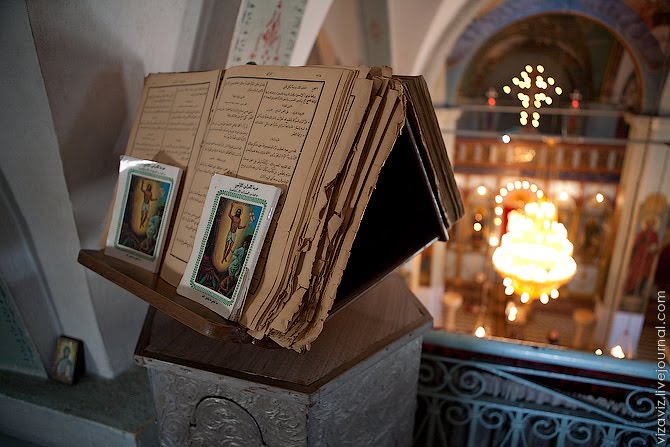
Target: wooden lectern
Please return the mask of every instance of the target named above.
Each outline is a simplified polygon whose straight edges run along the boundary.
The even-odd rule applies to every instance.
[[[100,251],[82,250],[79,256],[80,263],[152,305],[136,348],[136,362],[148,368],[161,430],[161,443],[166,446],[253,445],[284,446],[315,445],[407,445],[411,443],[422,336],[431,326],[432,318],[399,277],[389,273],[436,239],[446,240],[448,225],[444,208],[439,203],[423,137],[414,130],[409,119],[383,168],[359,229],[333,307],[322,332],[308,352],[302,354],[279,348],[271,342],[255,342],[241,326],[228,321],[201,305],[176,294],[176,289],[157,276],[105,255]]]

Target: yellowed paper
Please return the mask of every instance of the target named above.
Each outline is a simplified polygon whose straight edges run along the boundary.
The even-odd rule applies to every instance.
[[[207,131],[202,144],[198,160],[194,167],[193,179],[182,199],[169,249],[170,258],[166,258],[164,270],[176,279],[182,274],[192,247],[196,228],[212,174],[219,173],[278,186],[285,192],[280,206],[288,211],[284,214],[281,209],[275,214],[277,223],[270,229],[267,240],[272,242],[268,253],[262,259],[277,259],[276,253],[283,251],[294,217],[299,214],[300,196],[306,185],[308,171],[316,154],[326,128],[326,123],[342,73],[339,69],[319,68],[263,67],[250,65],[231,68],[226,71],[219,94],[213,107]],[[278,273],[279,267],[268,263],[264,275],[271,278]],[[264,271],[261,259],[257,271]],[[253,302],[252,293],[247,302]]]
[[[132,129],[125,154],[140,159],[154,160],[160,154],[164,159],[160,162],[169,163],[185,169],[198,157],[198,151],[205,129],[206,119],[216,92],[220,71],[149,75],[146,80],[137,119]]]
[[[183,184],[188,186],[193,173],[187,168],[196,162],[207,122],[207,118],[215,96],[221,71],[216,70],[204,72],[151,74],[145,78],[144,88],[136,116],[124,154],[139,159],[151,160],[170,165],[177,166],[185,170]],[[111,218],[111,206],[107,218],[107,229]],[[107,231],[101,241],[103,246]]]
[[[274,321],[277,325],[285,325],[290,316],[300,312],[301,298],[304,294],[313,262],[311,250],[315,235],[322,224],[321,216],[329,200],[328,194],[322,187],[331,183],[341,168],[342,162],[351,148],[351,144],[360,126],[369,98],[371,83],[361,78],[368,70],[356,71],[350,82],[346,84],[342,96],[344,107],[339,108],[340,113],[337,117],[336,130],[330,139],[330,143],[315,172],[305,209],[307,213],[303,217],[298,227],[303,229],[289,246],[297,249],[286,252],[290,257],[282,259],[281,264],[285,266],[282,279],[275,282],[276,288],[271,293],[269,299],[258,305],[260,312],[255,315],[254,328],[266,327]],[[280,319],[275,318],[278,312],[282,313]],[[349,88],[349,96],[344,95]]]
[[[322,268],[328,278],[317,278],[316,284],[321,286],[312,287],[303,299],[299,317],[287,330],[275,331],[271,332],[271,337],[281,345],[298,350],[305,348],[320,332],[328,312],[332,306],[333,299],[351,248],[363,211],[367,204],[383,162],[389,154],[404,119],[404,104],[399,95],[401,88],[396,83],[397,90],[390,90],[384,110],[385,118],[381,119],[382,127],[375,132],[372,145],[375,149],[370,154],[363,167],[366,172],[363,176],[364,184],[357,188],[360,195],[352,205],[354,214],[350,227],[343,229],[342,234],[345,238],[342,244],[337,250],[337,257],[326,257],[322,262],[335,259],[338,263]],[[275,329],[282,328],[283,324],[279,326],[275,325]],[[320,287],[326,286],[325,290]]]

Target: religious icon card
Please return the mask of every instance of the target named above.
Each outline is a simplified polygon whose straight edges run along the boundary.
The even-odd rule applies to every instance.
[[[112,214],[112,219],[106,242],[105,254],[121,259],[155,273],[160,267],[164,245],[182,174],[182,169],[172,166],[148,160],[142,160],[124,155],[121,159],[119,178]]]
[[[84,366],[83,347],[83,343],[79,340],[64,336],[60,336],[57,341],[54,356],[54,361],[52,367],[52,378],[57,381],[67,384],[73,384],[83,373]]]
[[[197,230],[193,250],[188,262],[185,272],[177,289],[178,293],[194,300],[232,321],[238,321],[267,232],[281,192],[279,188],[272,186],[220,175],[213,175]]]

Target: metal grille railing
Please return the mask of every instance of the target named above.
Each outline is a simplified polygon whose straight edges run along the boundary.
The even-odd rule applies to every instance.
[[[659,445],[659,424],[668,426],[668,417],[665,412],[665,396],[658,396],[658,388],[648,379],[642,387],[639,380],[631,380],[630,384],[618,377],[604,378],[602,373],[593,377],[576,373],[569,374],[523,366],[501,364],[488,361],[474,361],[433,354],[424,351],[420,370],[417,413],[415,425],[415,446],[464,446],[527,447],[618,446],[635,447]]]

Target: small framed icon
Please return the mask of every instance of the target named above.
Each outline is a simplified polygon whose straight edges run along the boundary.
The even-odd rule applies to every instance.
[[[74,383],[80,378],[83,373],[84,367],[83,342],[76,339],[64,336],[60,336],[57,341],[54,356],[54,360],[52,368],[52,378],[57,381],[70,385]]]

